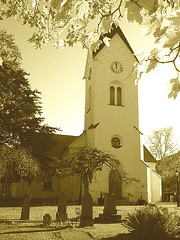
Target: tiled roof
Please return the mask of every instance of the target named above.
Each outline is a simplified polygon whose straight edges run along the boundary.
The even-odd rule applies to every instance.
[[[144,145],[144,161],[147,162],[157,163],[157,161],[156,160],[146,147]]]
[[[53,136],[53,140],[55,140],[56,144],[48,151],[48,155],[54,156],[58,156],[63,152],[66,147],[78,138],[78,136],[65,135],[55,134]]]

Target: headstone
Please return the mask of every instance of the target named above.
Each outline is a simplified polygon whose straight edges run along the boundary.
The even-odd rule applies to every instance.
[[[51,216],[49,214],[45,214],[43,217],[43,224],[46,226],[50,226],[51,224]]]
[[[26,193],[23,198],[23,201],[21,215],[21,220],[29,220],[30,207],[31,197],[29,193]]]
[[[80,227],[91,226],[93,226],[94,222],[93,217],[93,201],[92,197],[90,193],[86,193],[83,197],[82,202],[82,213],[80,219]]]
[[[100,198],[98,198],[98,204],[100,205],[104,205],[104,200],[103,195],[101,190],[100,194]]]
[[[121,219],[121,215],[119,215],[117,214],[116,203],[115,195],[113,194],[105,193],[104,196],[104,205],[103,214],[99,214],[99,215],[98,219],[96,216],[95,221],[95,223],[118,223],[122,221]]]
[[[108,214],[106,215],[111,214],[115,214],[117,213],[116,206],[116,202],[115,195],[113,194],[105,193],[104,196],[104,205],[103,214]]]
[[[170,202],[174,202],[175,200],[174,195],[170,195]]]
[[[60,193],[58,199],[58,210],[56,214],[56,221],[61,222],[63,222],[67,220],[67,194],[65,193]]]

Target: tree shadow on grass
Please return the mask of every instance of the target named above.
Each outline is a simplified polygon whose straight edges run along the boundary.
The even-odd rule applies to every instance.
[[[101,240],[132,240],[132,235],[129,233],[121,233],[123,234],[117,234],[119,235],[112,237],[104,238]]]
[[[136,238],[133,234],[129,233],[123,233],[121,234],[116,235],[118,236],[105,238],[101,239],[103,240],[142,240],[140,237],[139,239],[136,235]],[[166,240],[179,240],[180,238],[180,237],[176,237],[178,238],[173,238],[163,239]],[[143,239],[143,240],[145,239],[143,237]]]

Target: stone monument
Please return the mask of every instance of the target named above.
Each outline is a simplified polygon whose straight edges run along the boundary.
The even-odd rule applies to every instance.
[[[21,220],[29,220],[30,207],[31,197],[29,193],[26,193],[23,198],[22,208],[21,215]]]
[[[45,214],[43,217],[43,224],[46,226],[50,226],[51,224],[51,218],[50,214]]]
[[[56,221],[61,222],[65,222],[67,219],[67,194],[65,193],[60,193],[58,199],[58,210],[56,214]]]
[[[119,215],[117,214],[116,203],[115,195],[113,194],[105,193],[104,196],[104,205],[103,214],[99,214],[99,217],[97,218],[95,218],[95,223],[118,223],[122,221],[121,219],[121,215]]]
[[[93,215],[93,202],[91,194],[87,192],[83,197],[82,202],[82,213],[80,219],[80,227],[91,226],[95,225],[94,224]]]
[[[104,205],[103,214],[106,215],[113,214],[117,214],[116,205],[115,195],[114,194],[110,194],[106,193],[104,195]]]

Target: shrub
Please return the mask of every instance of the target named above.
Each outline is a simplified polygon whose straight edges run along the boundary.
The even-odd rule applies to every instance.
[[[172,239],[176,237],[180,231],[180,220],[179,216],[177,216],[175,212],[168,212],[168,210],[169,209],[160,207],[147,205],[141,208],[135,210],[133,213],[129,214],[126,220],[125,225],[131,233],[133,237],[133,239],[144,240],[159,240]]]

